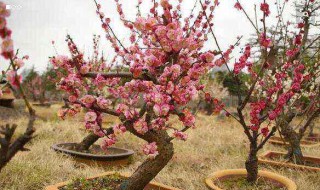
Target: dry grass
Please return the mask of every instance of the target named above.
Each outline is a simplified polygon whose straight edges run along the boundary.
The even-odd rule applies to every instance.
[[[77,177],[89,176],[109,170],[126,171],[133,172],[146,157],[140,151],[141,146],[144,142],[129,134],[124,135],[116,146],[132,149],[136,151],[132,164],[126,167],[115,167],[107,168],[91,167],[77,163],[70,158],[54,152],[50,149],[51,144],[62,142],[79,142],[86,133],[78,128],[84,125],[77,120],[67,121],[61,121],[56,118],[55,111],[58,106],[48,109],[38,108],[38,113],[49,118],[47,121],[38,120],[36,124],[37,132],[36,137],[28,147],[31,151],[18,153],[14,158],[3,170],[0,174],[0,189],[9,190],[38,190],[47,185],[52,184],[72,178]],[[175,140],[175,156],[165,168],[160,173],[155,180],[165,184],[188,190],[202,190],[206,189],[204,178],[210,174],[220,169],[243,168],[248,144],[244,135],[239,125],[231,119],[220,120],[213,116],[210,117],[199,114],[198,117],[197,128],[188,131],[189,139],[185,142]],[[320,173],[315,173],[298,171],[287,169],[278,169],[270,167],[261,166],[260,168],[276,172],[295,180],[301,190],[314,190],[319,189]],[[22,131],[27,121],[26,119],[10,119],[0,120],[0,124],[6,122],[11,121],[17,123]],[[304,149],[305,154],[316,156],[320,156],[319,147],[318,148]],[[279,147],[267,144],[263,151],[270,150],[284,150]]]

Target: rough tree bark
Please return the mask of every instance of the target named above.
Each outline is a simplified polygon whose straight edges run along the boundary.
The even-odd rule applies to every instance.
[[[278,125],[281,134],[284,138],[285,142],[287,142],[289,145],[286,156],[284,157],[287,159],[298,164],[302,164],[303,162],[303,156],[300,145],[300,140],[299,135],[293,128],[290,124],[293,119],[296,115],[292,112],[289,112],[279,120]]]
[[[250,144],[250,150],[249,155],[245,163],[246,171],[247,169],[247,181],[250,183],[255,183],[258,177],[258,164],[257,151],[258,153],[257,143],[256,141],[252,141]]]
[[[310,125],[309,130],[308,137],[313,137],[314,135],[314,130],[315,122],[312,122]]]
[[[294,132],[286,138],[285,138],[289,145],[288,151],[285,157],[287,159],[295,163],[299,164],[303,164],[303,155],[300,144],[300,140],[297,134],[297,133]]]
[[[281,126],[281,134],[283,135],[285,142],[289,143],[289,145],[286,156],[284,157],[287,159],[298,164],[303,164],[303,154],[301,150],[300,142],[301,140],[299,137],[298,133],[295,131],[293,129],[289,124]]]
[[[78,145],[76,148],[76,151],[87,151],[100,137],[97,135],[93,133],[91,133],[85,137]]]
[[[145,186],[147,186],[151,180],[155,178],[155,177],[167,164],[173,156],[174,152],[174,148],[170,137],[166,131],[150,131],[143,135],[138,134],[133,128],[128,128],[130,132],[139,137],[145,140],[150,143],[152,142],[156,142],[158,149],[159,154],[153,159],[148,159],[141,165],[138,168],[126,181],[121,184],[120,189],[123,190],[143,190]]]

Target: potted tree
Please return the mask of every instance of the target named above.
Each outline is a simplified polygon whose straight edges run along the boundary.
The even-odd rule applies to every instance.
[[[209,177],[206,181],[209,186],[214,189],[219,189],[216,184],[220,179],[222,181],[220,185],[226,188],[230,188],[238,185],[237,182],[241,181],[241,176],[246,179],[243,185],[257,185],[261,184],[263,189],[263,181],[267,180],[270,186],[275,179],[284,187],[291,189],[297,189],[296,185],[290,180],[268,172],[258,170],[258,151],[262,149],[265,144],[275,133],[279,127],[278,123],[282,116],[285,115],[295,97],[301,95],[301,86],[305,81],[305,70],[304,61],[297,58],[304,50],[305,38],[306,32],[303,28],[298,26],[292,33],[287,25],[281,25],[283,21],[283,8],[287,5],[287,0],[277,4],[279,11],[275,13],[278,23],[276,27],[281,29],[280,25],[284,26],[287,36],[293,35],[293,38],[276,38],[276,35],[268,30],[266,20],[271,15],[269,4],[264,0],[260,5],[261,21],[258,25],[258,12],[256,12],[255,20],[252,20],[240,2],[236,1],[235,8],[242,12],[249,20],[255,31],[255,41],[258,47],[257,54],[258,59],[254,59],[253,54],[254,48],[249,43],[243,49],[241,58],[235,62],[233,71],[228,65],[230,54],[234,48],[234,46],[222,53],[220,59],[216,64],[221,65],[227,65],[230,74],[240,89],[243,82],[238,75],[246,68],[250,75],[249,86],[244,98],[238,89],[238,99],[237,114],[233,114],[225,109],[221,103],[207,94],[207,100],[215,104],[216,107],[225,111],[227,115],[238,121],[243,128],[245,134],[249,141],[250,147],[248,157],[245,163],[245,170],[230,170],[218,172]],[[278,47],[280,43],[284,50],[279,57]],[[218,47],[220,47],[213,31],[211,30],[213,36]],[[248,118],[244,113],[247,109],[250,113]],[[306,4],[311,4],[312,2],[306,0]],[[222,183],[224,181],[231,181],[231,183]],[[238,188],[246,189],[246,187],[236,187]]]
[[[317,29],[313,28],[312,19],[318,14],[320,2],[312,2],[304,1],[294,6],[303,9],[308,14],[302,16],[297,24],[299,29],[303,32],[303,36],[300,40],[295,36],[292,37],[288,36],[289,42],[300,42],[300,50],[294,57],[294,59],[304,63],[304,73],[303,80],[298,90],[300,91],[299,95],[292,98],[289,105],[288,109],[284,110],[280,116],[276,121],[276,125],[279,130],[281,137],[272,137],[269,143],[284,145],[288,146],[288,152],[286,153],[271,151],[264,154],[261,159],[261,162],[276,165],[319,171],[320,158],[309,156],[304,156],[302,153],[301,146],[306,147],[314,147],[320,145],[318,142],[305,140],[303,138],[308,128],[311,127],[312,122],[319,116],[320,112],[319,97],[320,97],[319,84],[319,57],[317,49],[319,48],[319,38],[313,36],[311,31],[317,31]],[[283,54],[282,44],[288,47],[294,47],[295,44],[286,43],[279,40],[277,44],[278,53],[276,56],[278,60],[282,53]],[[286,33],[288,31],[282,30],[274,32],[282,38],[283,37],[282,32]],[[296,127],[294,124],[294,120],[298,120],[301,118]],[[278,161],[282,158],[281,162]]]
[[[174,153],[174,148],[172,142],[175,138],[183,140],[187,138],[185,131],[195,126],[195,118],[187,107],[187,103],[196,98],[198,93],[203,87],[200,82],[200,77],[208,71],[213,65],[214,53],[203,49],[204,44],[207,40],[206,34],[209,26],[204,23],[201,10],[195,20],[195,25],[188,16],[183,22],[181,18],[181,5],[173,6],[166,0],[153,4],[147,16],[142,16],[140,8],[141,0],[138,4],[137,20],[133,21],[126,20],[121,4],[116,0],[117,7],[121,20],[130,31],[129,40],[130,44],[126,45],[119,40],[110,24],[110,19],[105,17],[101,10],[101,6],[96,2],[97,10],[107,37],[111,44],[116,55],[109,67],[99,72],[91,72],[91,64],[85,61],[82,54],[69,36],[67,40],[72,57],[62,56],[55,56],[51,61],[56,68],[64,68],[68,73],[59,84],[59,88],[69,93],[69,100],[71,108],[60,112],[61,117],[68,115],[73,116],[79,112],[81,107],[88,109],[85,118],[86,128],[91,130],[96,134],[104,138],[101,146],[106,150],[117,141],[117,137],[127,131],[147,142],[142,150],[149,158],[130,176],[115,187],[121,189],[139,190],[144,189],[157,174],[167,165]],[[115,116],[122,120],[120,124],[113,126],[111,133],[102,128],[102,113]],[[166,123],[172,115],[178,116],[183,126],[182,128],[174,128]],[[111,68],[118,65],[128,68],[128,72],[110,72]],[[108,98],[110,94],[120,100],[116,102],[115,110],[111,102]],[[82,89],[94,89],[95,94],[89,94],[81,95]],[[143,99],[143,104],[138,106],[139,99]],[[121,80],[126,78],[127,82],[122,84]],[[214,10],[215,5],[211,5],[209,9]],[[192,18],[195,13],[191,12]]]

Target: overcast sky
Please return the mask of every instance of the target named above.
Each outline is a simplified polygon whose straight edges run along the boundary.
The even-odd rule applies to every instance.
[[[104,33],[101,28],[101,23],[95,12],[95,5],[93,0],[4,0],[5,3],[11,5],[11,15],[8,20],[8,25],[13,31],[13,37],[15,49],[19,48],[22,56],[26,54],[30,56],[27,66],[34,64],[37,71],[43,71],[48,63],[48,57],[56,54],[50,43],[54,39],[58,54],[68,53],[66,44],[64,40],[67,33],[71,34],[80,49],[84,50],[88,55],[92,50],[92,38],[93,34],[99,34],[103,37],[100,46],[106,55],[110,49],[104,37]],[[215,25],[214,29],[223,49],[234,43],[237,36],[242,35],[248,37],[253,31],[253,29],[243,14],[233,8],[235,0],[220,0],[221,2],[215,13]],[[123,26],[118,22],[119,20],[115,5],[114,0],[96,0],[102,4],[102,9],[105,14],[113,20],[111,24],[120,39],[124,39],[127,33],[123,31]],[[123,8],[126,15],[133,21],[136,12],[135,8],[137,0],[120,0],[123,4]],[[253,19],[254,14],[253,9],[253,4],[258,4],[258,9],[262,0],[242,0],[242,4]],[[184,0],[182,8],[184,15],[188,15],[194,4],[194,0]],[[143,0],[143,5],[142,10],[148,7],[149,0]],[[3,69],[6,64],[4,60],[1,59],[0,69]],[[272,13],[275,14],[275,10],[271,9]],[[269,20],[270,24],[275,21]]]

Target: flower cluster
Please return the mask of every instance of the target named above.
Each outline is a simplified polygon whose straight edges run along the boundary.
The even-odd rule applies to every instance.
[[[14,54],[13,41],[11,38],[11,34],[12,32],[11,30],[7,28],[7,22],[6,17],[10,16],[10,12],[7,8],[6,10],[6,4],[2,2],[0,2],[0,36],[2,40],[1,49],[1,54],[5,59],[9,59],[13,57]]]
[[[245,48],[243,55],[240,57],[239,62],[235,63],[233,72],[236,74],[239,74],[242,69],[246,67],[248,67],[248,68],[251,72],[252,70],[251,68],[252,64],[251,62],[248,62],[248,58],[250,57],[251,53],[251,48],[248,44]]]
[[[260,10],[266,15],[264,16],[269,16],[270,12],[269,5],[268,3],[261,3],[260,8]]]
[[[155,142],[150,143],[145,145],[144,144],[143,151],[147,156],[148,154],[148,157],[152,159],[153,158],[154,158],[159,154],[157,150],[157,146]]]

